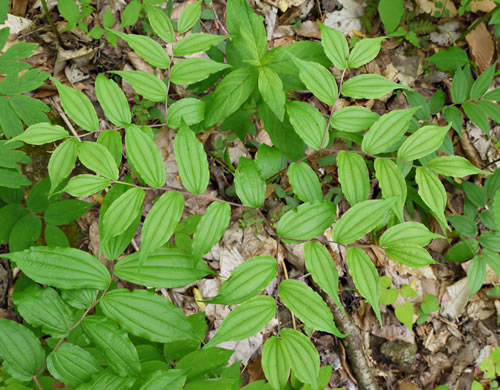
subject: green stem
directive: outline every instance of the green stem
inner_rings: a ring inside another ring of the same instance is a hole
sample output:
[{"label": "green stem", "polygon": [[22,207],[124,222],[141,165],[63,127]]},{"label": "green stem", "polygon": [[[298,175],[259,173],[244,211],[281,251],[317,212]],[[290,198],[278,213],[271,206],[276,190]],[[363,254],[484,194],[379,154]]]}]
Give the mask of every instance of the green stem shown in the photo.
[{"label": "green stem", "polygon": [[41,0],[45,15],[56,37],[59,44],[61,48],[66,48],[58,31],[50,15],[48,7],[46,0]]},{"label": "green stem", "polygon": [[465,39],[467,35],[473,31],[479,24],[485,21],[490,18],[490,16],[498,10],[500,9],[500,4],[493,9],[487,13],[482,16],[482,17],[478,19],[463,33],[461,35],[456,41],[455,43],[459,42]]}]

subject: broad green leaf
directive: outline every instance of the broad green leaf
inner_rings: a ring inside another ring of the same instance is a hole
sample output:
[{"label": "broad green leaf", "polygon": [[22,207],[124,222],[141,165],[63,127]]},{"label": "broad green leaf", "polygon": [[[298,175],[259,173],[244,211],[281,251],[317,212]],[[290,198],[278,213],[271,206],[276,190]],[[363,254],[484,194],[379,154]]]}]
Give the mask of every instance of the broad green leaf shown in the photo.
[{"label": "broad green leaf", "polygon": [[211,372],[220,368],[226,367],[230,358],[233,355],[234,351],[228,349],[218,348],[207,348],[205,349],[197,350],[190,353],[185,356],[177,363],[176,368],[183,370],[187,378],[190,379],[202,377]]},{"label": "broad green leaf", "polygon": [[158,43],[148,36],[132,34],[127,34],[117,31],[108,29],[108,30],[122,39],[141,57],[147,62],[153,66],[163,69],[167,69],[170,64],[170,58],[163,47]]},{"label": "broad green leaf", "polygon": [[485,256],[475,256],[473,259],[467,272],[467,281],[469,292],[469,298],[471,298],[475,293],[479,291],[483,284],[485,280],[486,276],[486,261]]},{"label": "broad green leaf", "polygon": [[368,200],[357,204],[349,209],[335,224],[332,233],[332,240],[343,245],[348,245],[360,239],[374,229],[378,225],[384,222],[388,212],[393,206],[396,200],[394,197],[386,200]]},{"label": "broad green leaf", "polygon": [[181,128],[176,135],[174,146],[175,156],[180,177],[185,188],[190,192],[196,194],[200,194],[204,193],[208,185],[210,178],[207,156],[201,142],[196,137],[193,131],[186,125],[181,124]]},{"label": "broad green leaf", "polygon": [[21,174],[13,170],[5,169],[0,168],[0,186],[5,188],[16,188],[14,189],[20,188],[24,186],[29,186],[31,183],[31,181]]},{"label": "broad green leaf", "polygon": [[498,252],[499,251],[494,251],[487,248],[483,248],[482,253],[480,257],[482,257],[482,261],[485,261],[497,275],[500,275],[500,256]]},{"label": "broad green leaf", "polygon": [[412,109],[395,110],[383,115],[375,122],[364,136],[362,143],[362,150],[367,153],[374,154],[389,152],[396,149],[408,128],[408,126],[413,115],[417,111],[417,107]]},{"label": "broad green leaf", "polygon": [[229,278],[223,282],[217,296],[209,301],[210,303],[230,305],[241,303],[259,294],[277,275],[277,267],[275,258],[268,256],[259,256],[247,260],[234,269]]},{"label": "broad green leaf", "polygon": [[0,318],[0,357],[2,360],[2,365],[10,375],[23,382],[27,382],[31,381],[33,376],[42,365],[45,359],[45,352],[41,345],[39,340],[31,330],[15,321]]},{"label": "broad green leaf", "polygon": [[477,125],[485,134],[490,135],[490,126],[487,113],[486,112],[481,105],[470,101],[466,101],[462,106],[465,113],[473,123]]},{"label": "broad green leaf", "polygon": [[288,169],[288,174],[289,180],[294,192],[301,201],[305,202],[321,201],[323,197],[321,184],[318,177],[312,168],[306,162],[301,162],[299,163],[291,163]]},{"label": "broad green leaf", "polygon": [[450,222],[454,229],[461,234],[466,237],[475,237],[477,234],[477,225],[474,219],[468,216],[464,215],[455,215],[453,216],[447,216],[447,218]]},{"label": "broad green leaf", "polygon": [[397,28],[404,13],[404,4],[403,0],[381,0],[378,5],[378,12],[383,23],[387,33],[392,33]]},{"label": "broad green leaf", "polygon": [[425,120],[429,118],[431,114],[430,105],[426,97],[419,93],[415,92],[411,90],[407,90],[405,93],[407,97],[409,103],[412,108],[420,108],[415,114],[415,118],[418,120]]},{"label": "broad green leaf", "polygon": [[120,28],[131,26],[136,24],[140,15],[143,6],[140,1],[136,0],[132,0],[124,9],[122,13],[122,22]]},{"label": "broad green leaf", "polygon": [[106,147],[98,143],[94,142],[84,141],[79,144],[78,158],[84,166],[102,176],[111,180],[118,180],[119,174],[117,165],[112,155]]},{"label": "broad green leaf", "polygon": [[166,179],[166,170],[162,155],[152,139],[141,129],[134,125],[126,127],[126,132],[125,141],[127,156],[133,164],[134,168],[143,180],[150,186],[154,188],[159,188],[165,185]]},{"label": "broad green leaf", "polygon": [[22,251],[32,246],[37,239],[39,238],[42,231],[42,225],[40,217],[32,214],[28,214],[17,221],[13,227],[10,233],[9,240],[9,250],[12,252]]},{"label": "broad green leaf", "polygon": [[286,95],[283,89],[283,84],[278,74],[272,69],[269,67],[265,66],[259,68],[258,84],[258,88],[261,95],[266,104],[268,105],[281,122],[283,121],[285,112]]},{"label": "broad green leaf", "polygon": [[46,223],[54,225],[63,225],[68,224],[79,218],[85,214],[93,205],[90,203],[75,199],[68,199],[65,200],[54,202],[49,205],[44,214],[44,218]]},{"label": "broad green leaf", "polygon": [[98,362],[90,353],[79,346],[64,342],[60,346],[57,350],[50,353],[47,357],[47,368],[52,376],[64,384],[72,386],[77,386],[90,380],[93,374],[97,373],[101,368]]},{"label": "broad green leaf", "polygon": [[257,164],[254,160],[243,157],[240,157],[239,164],[234,177],[234,181],[236,193],[244,205],[258,208],[264,204],[266,192],[266,184],[264,179],[263,179]]},{"label": "broad green leaf", "polygon": [[314,345],[306,336],[294,329],[285,328],[280,331],[280,335],[282,340],[282,345],[287,353],[292,372],[300,381],[311,385],[313,389],[318,388],[318,379],[320,367],[320,359],[318,351]]},{"label": "broad green leaf", "polygon": [[343,70],[348,67],[348,62],[349,50],[348,43],[343,33],[338,30],[326,26],[321,23],[318,23],[320,27],[321,33],[321,43],[326,55],[329,59],[338,69]]},{"label": "broad green leaf", "polygon": [[99,129],[99,121],[95,110],[89,98],[80,91],[62,84],[54,78],[51,79],[55,84],[59,93],[62,107],[66,113],[77,125],[86,130],[91,131],[95,131]]},{"label": "broad green leaf", "polygon": [[497,190],[495,196],[494,195],[493,206],[495,220],[495,223],[498,229],[500,229],[500,190]]},{"label": "broad green leaf", "polygon": [[59,12],[68,22],[65,31],[68,31],[74,28],[79,19],[80,12],[78,4],[72,0],[58,0],[57,5]]},{"label": "broad green leaf", "polygon": [[500,233],[498,232],[483,232],[479,237],[479,241],[482,247],[485,248],[489,249],[493,251],[500,252]]},{"label": "broad green leaf", "polygon": [[274,390],[280,390],[286,386],[290,373],[290,365],[287,351],[283,347],[282,342],[277,336],[271,336],[264,344],[262,351],[262,368],[266,378],[269,382]]},{"label": "broad green leaf", "polygon": [[342,131],[353,133],[360,132],[371,127],[379,117],[379,115],[365,107],[359,106],[348,106],[335,111],[332,116],[331,126],[335,129]]},{"label": "broad green leaf", "polygon": [[115,267],[115,275],[119,278],[136,284],[159,288],[173,288],[182,287],[201,279],[212,272],[203,261],[199,261],[191,255],[175,248],[160,248],[149,253],[147,258],[141,266],[140,261],[140,251],[127,256],[118,262]]},{"label": "broad green leaf", "polygon": [[97,290],[93,289],[65,289],[60,292],[63,300],[73,307],[79,309],[86,309],[92,305],[96,301],[97,297]]},{"label": "broad green leaf", "polygon": [[342,191],[348,201],[352,206],[368,199],[370,188],[370,181],[368,169],[363,157],[359,154],[351,153],[342,150],[339,151],[337,156],[338,174],[339,181],[341,185]]},{"label": "broad green leaf", "polygon": [[174,42],[175,34],[172,23],[167,15],[164,10],[160,7],[146,5],[146,12],[148,20],[153,30],[161,39],[167,43],[171,43]]},{"label": "broad green leaf", "polygon": [[198,20],[200,16],[201,12],[201,6],[202,0],[199,0],[187,6],[182,12],[180,17],[178,21],[178,25],[177,29],[179,34],[183,34],[193,27],[193,26]]},{"label": "broad green leaf", "polygon": [[277,234],[284,239],[301,240],[306,241],[316,237],[324,232],[336,220],[336,207],[333,202],[325,201],[317,201],[305,203],[292,210],[288,211],[280,220],[277,227]]},{"label": "broad green leaf", "polygon": [[97,389],[116,390],[126,390],[132,388],[136,382],[137,378],[133,377],[121,377],[113,373],[113,371],[109,368],[101,369],[97,374],[93,376],[91,381],[81,385],[78,388],[78,390],[93,390]]},{"label": "broad green leaf", "polygon": [[232,72],[221,81],[211,96],[206,108],[205,127],[210,127],[223,120],[236,111],[250,96],[257,85],[258,73],[253,67],[245,67]]},{"label": "broad green leaf", "polygon": [[462,103],[466,101],[469,95],[469,87],[466,74],[463,69],[458,68],[455,73],[452,83],[451,94],[452,101],[457,104]]},{"label": "broad green leaf", "polygon": [[74,169],[79,146],[80,142],[74,138],[70,138],[59,145],[50,157],[48,165],[48,171],[51,183],[50,194],[52,194],[63,180],[68,177],[72,170]]},{"label": "broad green leaf", "polygon": [[469,61],[467,53],[462,49],[456,46],[453,46],[447,49],[441,50],[430,57],[426,58],[426,60],[434,64],[439,69],[443,71],[449,72],[454,71],[458,68],[465,66]]},{"label": "broad green leaf", "polygon": [[328,250],[319,242],[307,242],[304,247],[304,258],[307,271],[310,272],[313,279],[334,301],[341,310],[344,311],[343,305],[341,303],[338,294],[339,275],[335,264]]},{"label": "broad green leaf", "polygon": [[273,298],[268,296],[257,296],[247,301],[233,309],[224,319],[214,337],[206,344],[204,348],[208,348],[222,343],[228,341],[239,341],[245,339],[254,335],[264,328],[276,314],[276,304]]},{"label": "broad green leaf", "polygon": [[112,71],[109,73],[117,74],[127,81],[132,87],[136,93],[151,101],[160,102],[166,102],[167,89],[165,83],[157,77],[144,71]]},{"label": "broad green leaf", "polygon": [[168,107],[168,126],[171,128],[179,129],[181,125],[182,119],[189,126],[202,122],[205,116],[205,103],[202,99],[188,98],[184,98],[175,102]]},{"label": "broad green leaf", "polygon": [[232,66],[218,62],[205,58],[187,58],[175,64],[171,69],[170,77],[172,82],[179,85],[192,84],[205,79],[212,74],[219,72]]},{"label": "broad green leaf", "polygon": [[299,76],[301,80],[310,91],[320,100],[329,105],[333,105],[337,99],[338,93],[338,88],[334,77],[327,68],[317,62],[309,61],[304,61],[292,56],[299,70]]},{"label": "broad green leaf", "polygon": [[304,283],[294,280],[282,280],[279,289],[279,296],[281,300],[293,314],[294,314],[306,325],[312,329],[331,333],[338,337],[346,337],[336,327],[333,319],[333,315],[327,305],[323,300],[321,296]]},{"label": "broad green leaf", "polygon": [[181,309],[177,308],[165,298],[149,291],[136,289],[132,292],[126,289],[116,289],[107,293],[98,304],[105,316],[117,322],[120,327],[136,336],[144,338],[151,341],[163,343],[180,340],[188,340],[194,337],[192,327],[185,317]]},{"label": "broad green leaf", "polygon": [[374,74],[366,74],[352,77],[352,78],[344,82],[341,89],[341,95],[348,97],[352,97],[358,99],[375,99],[380,98],[396,89],[407,89],[407,87],[401,84],[397,84],[382,76]]},{"label": "broad green leaf", "polygon": [[44,232],[44,237],[47,246],[54,247],[70,247],[69,241],[64,232],[59,227],[50,224],[46,224]]},{"label": "broad green leaf", "polygon": [[174,192],[166,192],[156,200],[153,206],[146,217],[141,233],[140,267],[144,263],[150,252],[159,248],[169,241],[176,227],[182,216],[184,208],[184,198],[181,194]]},{"label": "broad green leaf", "polygon": [[443,110],[443,114],[445,118],[452,126],[454,130],[458,132],[459,135],[463,134],[462,133],[462,122],[463,120],[462,115],[460,111],[457,107],[453,106],[446,106]]},{"label": "broad green leaf", "polygon": [[126,332],[118,327],[114,322],[104,317],[92,315],[85,318],[81,324],[85,333],[96,347],[100,350],[105,357],[107,364],[117,375],[124,376],[136,376],[140,374],[141,369],[138,354],[136,348],[129,338]]},{"label": "broad green leaf", "polygon": [[495,74],[496,62],[486,70],[476,79],[472,85],[470,92],[470,99],[476,100],[482,97],[488,90],[492,83]]},{"label": "broad green leaf", "polygon": [[418,186],[418,193],[421,198],[429,208],[440,224],[444,231],[447,229],[447,223],[444,214],[447,202],[447,198],[446,191],[438,176],[426,168],[420,167],[416,169],[416,174],[415,179]]},{"label": "broad green leaf", "polygon": [[9,204],[0,208],[0,219],[2,222],[0,225],[0,243],[3,244],[8,242],[10,233],[12,229],[18,221],[22,218],[27,215],[27,210],[19,204]]},{"label": "broad green leaf", "polygon": [[90,195],[100,191],[110,186],[110,180],[106,178],[100,176],[90,175],[85,174],[72,177],[62,191],[66,192],[75,197],[89,196]]},{"label": "broad green leaf", "polygon": [[152,373],[146,378],[139,389],[140,390],[154,390],[162,388],[167,388],[173,390],[181,390],[183,387],[186,380],[186,377],[183,370],[172,369],[174,370],[162,371],[159,370]]},{"label": "broad green leaf", "polygon": [[380,50],[380,46],[385,37],[379,37],[375,38],[365,38],[358,41],[354,46],[349,56],[348,65],[351,69],[355,69],[360,67],[368,63],[377,57]]},{"label": "broad green leaf", "polygon": [[397,215],[400,221],[404,221],[403,210],[407,195],[406,181],[401,171],[392,160],[376,158],[374,163],[375,169],[375,175],[379,183],[382,193],[384,199],[389,199],[397,195]]},{"label": "broad green leaf", "polygon": [[421,247],[416,245],[405,244],[401,246],[393,246],[386,248],[386,255],[393,260],[401,264],[411,267],[416,268],[420,268],[425,267],[431,264],[437,264],[432,258],[427,250]]},{"label": "broad green leaf", "polygon": [[201,52],[207,51],[211,47],[217,45],[224,40],[230,37],[227,35],[220,35],[200,33],[194,33],[184,37],[175,44],[174,49],[174,56],[185,56]]},{"label": "broad green leaf", "polygon": [[262,177],[267,179],[275,175],[286,167],[285,157],[280,151],[277,147],[271,147],[265,144],[261,144],[258,149],[255,160],[262,174]]},{"label": "broad green leaf", "polygon": [[421,128],[406,139],[398,150],[398,158],[408,161],[412,161],[426,156],[438,149],[442,145],[444,138],[451,126],[442,127],[433,125],[429,125]]},{"label": "broad green leaf", "polygon": [[483,174],[488,175],[492,173],[490,172],[481,170],[477,168],[467,159],[463,157],[459,156],[441,156],[443,157],[438,157],[430,161],[426,166],[440,174],[448,176],[457,177],[462,177],[470,175],[479,174]]},{"label": "broad green leaf", "polygon": [[398,319],[406,326],[410,329],[412,329],[414,313],[414,308],[411,302],[407,301],[405,303],[401,305],[397,305],[395,308],[395,314]]},{"label": "broad green leaf", "polygon": [[98,74],[95,84],[95,89],[98,100],[107,118],[116,126],[122,126],[131,123],[131,116],[130,109],[127,98],[121,89],[116,83],[116,82],[105,77],[104,74]]},{"label": "broad green leaf", "polygon": [[492,199],[500,188],[500,170],[497,169],[492,175],[487,177],[485,182],[484,183],[484,189],[489,199]]},{"label": "broad green leaf", "polygon": [[495,101],[500,101],[500,88],[496,88],[486,93],[484,96],[485,99]]},{"label": "broad green leaf", "polygon": [[122,158],[122,138],[120,132],[116,130],[109,130],[107,131],[103,131],[98,135],[97,143],[106,147],[113,157],[118,168],[121,164]]},{"label": "broad green leaf", "polygon": [[67,289],[82,288],[93,288],[104,290],[109,284],[111,276],[105,266],[98,260],[87,252],[72,248],[51,248],[39,246],[37,247],[32,247],[22,252],[3,254],[2,257],[7,258],[14,262],[23,272],[27,276],[38,283],[59,288]]},{"label": "broad green leaf", "polygon": [[380,280],[376,269],[368,255],[360,248],[348,248],[346,253],[347,265],[349,269],[349,273],[353,279],[355,285],[359,292],[371,305],[379,321],[380,326],[383,326],[379,308]]},{"label": "broad green leaf", "polygon": [[415,222],[404,222],[391,227],[384,232],[380,238],[379,245],[382,247],[403,246],[408,245],[425,246],[429,244],[432,239],[437,238],[444,238],[441,235],[430,232],[426,226],[421,223]]},{"label": "broad green leaf", "polygon": [[478,241],[471,239],[463,240],[455,244],[449,249],[444,257],[445,260],[456,262],[463,262],[468,260],[478,253],[479,249],[479,245]]},{"label": "broad green leaf", "polygon": [[305,143],[315,150],[319,150],[323,147],[329,144],[329,136],[327,130],[327,122],[323,116],[315,107],[308,103],[299,101],[289,101],[286,105],[288,115],[293,128]]},{"label": "broad green leaf", "polygon": [[55,141],[67,138],[69,134],[64,128],[58,125],[51,125],[53,124],[42,122],[44,123],[39,123],[29,126],[22,134],[18,135],[7,142],[10,143],[16,141],[21,141],[28,144],[33,145],[43,145],[47,143],[55,142]]},{"label": "broad green leaf", "polygon": [[500,107],[498,103],[496,103],[482,99],[482,100],[478,101],[478,105],[482,110],[484,112],[493,120],[498,123],[500,122]]},{"label": "broad green leaf", "polygon": [[229,225],[231,214],[231,209],[228,203],[224,203],[217,201],[211,203],[197,225],[193,237],[193,246],[192,246],[194,258],[201,258],[212,249],[221,238]]},{"label": "broad green leaf", "polygon": [[472,182],[464,181],[462,185],[464,191],[468,201],[469,201],[477,207],[482,208],[486,205],[488,199],[485,191],[483,187],[481,187],[476,184]]}]

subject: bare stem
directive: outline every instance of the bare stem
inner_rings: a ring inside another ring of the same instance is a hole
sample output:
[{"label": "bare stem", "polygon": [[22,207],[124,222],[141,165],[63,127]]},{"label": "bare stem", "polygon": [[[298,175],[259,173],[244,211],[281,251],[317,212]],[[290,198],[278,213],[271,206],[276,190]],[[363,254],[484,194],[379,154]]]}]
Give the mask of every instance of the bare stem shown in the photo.
[{"label": "bare stem", "polygon": [[58,42],[59,46],[65,49],[66,48],[58,31],[57,28],[54,23],[50,14],[46,0],[41,0],[45,15],[55,35]]}]

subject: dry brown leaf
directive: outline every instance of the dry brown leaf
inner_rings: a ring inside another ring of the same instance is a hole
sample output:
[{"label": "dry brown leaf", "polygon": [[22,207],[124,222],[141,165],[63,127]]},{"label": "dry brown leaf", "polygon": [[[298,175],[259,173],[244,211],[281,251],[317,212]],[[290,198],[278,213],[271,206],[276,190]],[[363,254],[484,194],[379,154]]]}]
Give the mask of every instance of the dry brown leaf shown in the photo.
[{"label": "dry brown leaf", "polygon": [[467,35],[466,38],[470,48],[472,58],[483,73],[490,65],[493,57],[494,51],[494,43],[490,33],[487,28],[485,22],[479,24],[476,28]]},{"label": "dry brown leaf", "polygon": [[321,35],[320,29],[318,24],[319,23],[308,20],[308,21],[303,22],[300,27],[298,27],[297,31],[296,31],[298,35],[311,38],[320,39]]},{"label": "dry brown leaf", "polygon": [[476,12],[480,11],[485,12],[489,12],[494,9],[496,5],[494,1],[492,0],[473,0],[471,4],[470,3],[472,12]]}]

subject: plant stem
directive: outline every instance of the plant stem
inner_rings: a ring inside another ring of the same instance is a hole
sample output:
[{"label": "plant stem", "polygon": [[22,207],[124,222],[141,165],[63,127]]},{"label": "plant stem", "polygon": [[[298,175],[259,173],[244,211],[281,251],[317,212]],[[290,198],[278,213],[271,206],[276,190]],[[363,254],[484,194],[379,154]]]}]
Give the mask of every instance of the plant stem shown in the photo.
[{"label": "plant stem", "polygon": [[468,34],[472,32],[478,25],[490,18],[490,16],[498,10],[500,9],[500,4],[493,9],[475,21],[467,30],[463,32],[460,36],[455,42],[456,43],[464,40]]},{"label": "plant stem", "polygon": [[55,25],[49,12],[48,6],[46,0],[41,0],[45,15],[55,35],[60,47],[64,49],[66,48],[58,31],[56,26]]}]

